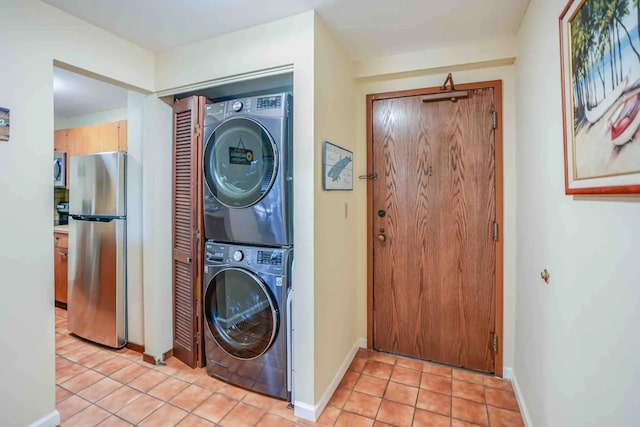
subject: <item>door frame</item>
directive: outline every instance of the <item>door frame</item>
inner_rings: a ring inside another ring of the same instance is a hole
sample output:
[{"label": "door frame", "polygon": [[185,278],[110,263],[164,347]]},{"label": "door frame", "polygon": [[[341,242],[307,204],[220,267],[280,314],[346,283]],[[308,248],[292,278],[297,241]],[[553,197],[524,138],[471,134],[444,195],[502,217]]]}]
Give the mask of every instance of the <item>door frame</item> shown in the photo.
[{"label": "door frame", "polygon": [[[488,81],[463,84],[456,84],[456,90],[467,90],[493,88],[494,92],[494,109],[497,114],[495,134],[495,200],[496,216],[495,220],[498,225],[498,238],[495,245],[496,268],[495,275],[495,332],[498,343],[494,361],[496,377],[503,377],[503,303],[504,283],[503,246],[504,238],[503,215],[503,174],[504,170],[503,159],[502,95],[502,80],[496,80]],[[374,248],[373,227],[373,182],[368,179],[367,186],[367,347],[372,350],[373,344],[373,252]],[[371,94],[366,95],[366,133],[367,155],[367,174],[373,173],[373,126],[372,120],[373,102],[379,100],[432,94],[443,92],[439,86],[427,88]]]}]

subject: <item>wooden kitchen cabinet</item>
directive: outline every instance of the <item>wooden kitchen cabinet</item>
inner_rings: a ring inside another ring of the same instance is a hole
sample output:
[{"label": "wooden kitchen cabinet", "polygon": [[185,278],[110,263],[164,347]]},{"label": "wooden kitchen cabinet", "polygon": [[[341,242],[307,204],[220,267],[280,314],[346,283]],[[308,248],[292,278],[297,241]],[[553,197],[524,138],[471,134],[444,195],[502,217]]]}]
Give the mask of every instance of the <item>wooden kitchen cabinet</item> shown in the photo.
[{"label": "wooden kitchen cabinet", "polygon": [[67,129],[62,129],[54,131],[54,152],[56,153],[67,152]]},{"label": "wooden kitchen cabinet", "polygon": [[68,268],[68,235],[65,233],[54,232],[54,294],[55,304],[64,308],[67,306]]},{"label": "wooden kitchen cabinet", "polygon": [[56,135],[54,141],[58,138],[57,133],[61,132],[59,137],[62,142],[63,131],[65,138],[65,150],[67,153],[67,189],[69,186],[69,175],[70,165],[74,156],[94,153],[116,151],[127,151],[127,120],[100,124],[73,128],[56,131]]},{"label": "wooden kitchen cabinet", "polygon": [[67,140],[69,157],[73,156],[100,152],[117,151],[119,143],[119,122],[113,122],[67,129]]}]

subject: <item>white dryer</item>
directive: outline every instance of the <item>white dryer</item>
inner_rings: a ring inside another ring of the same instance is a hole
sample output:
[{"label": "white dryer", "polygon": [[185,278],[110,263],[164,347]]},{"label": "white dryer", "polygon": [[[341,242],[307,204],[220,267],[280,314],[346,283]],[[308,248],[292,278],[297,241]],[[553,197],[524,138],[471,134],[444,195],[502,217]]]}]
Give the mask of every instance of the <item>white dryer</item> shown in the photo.
[{"label": "white dryer", "polygon": [[204,186],[204,224],[205,238],[223,242],[269,246],[288,246],[293,244],[292,197],[292,122],[291,118],[292,98],[289,93],[276,94],[243,98],[207,105],[205,110],[203,168]]}]

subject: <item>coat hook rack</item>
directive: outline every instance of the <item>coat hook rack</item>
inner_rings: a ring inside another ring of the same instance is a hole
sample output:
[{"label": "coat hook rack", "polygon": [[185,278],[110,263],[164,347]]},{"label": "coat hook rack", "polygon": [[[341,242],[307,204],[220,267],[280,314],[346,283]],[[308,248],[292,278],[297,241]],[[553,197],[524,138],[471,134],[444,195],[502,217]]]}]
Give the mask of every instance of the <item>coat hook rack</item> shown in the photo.
[{"label": "coat hook rack", "polygon": [[[452,73],[448,73],[448,74],[443,84],[440,89],[443,91],[449,90],[454,92],[455,88],[454,82],[452,77]],[[449,89],[447,89],[447,84],[449,84]]]},{"label": "coat hook rack", "polygon": [[456,90],[452,75],[449,72],[443,84],[440,88],[440,92],[429,94],[422,97],[422,102],[426,103],[435,101],[448,100],[455,103],[458,99],[465,98],[469,96],[469,91],[465,90]]}]

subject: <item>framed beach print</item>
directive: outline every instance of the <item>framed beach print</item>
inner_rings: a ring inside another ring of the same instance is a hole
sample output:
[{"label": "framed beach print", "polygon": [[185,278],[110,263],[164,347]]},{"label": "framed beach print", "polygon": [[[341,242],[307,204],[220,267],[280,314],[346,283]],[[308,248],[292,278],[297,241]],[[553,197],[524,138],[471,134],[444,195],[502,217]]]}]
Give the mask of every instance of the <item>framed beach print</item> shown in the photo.
[{"label": "framed beach print", "polygon": [[570,0],[559,19],[560,41],[565,164],[565,194],[621,194],[640,193],[640,29],[639,25],[640,7],[638,0]]},{"label": "framed beach print", "polygon": [[324,140],[323,153],[323,190],[353,190],[353,156],[352,152]]}]

